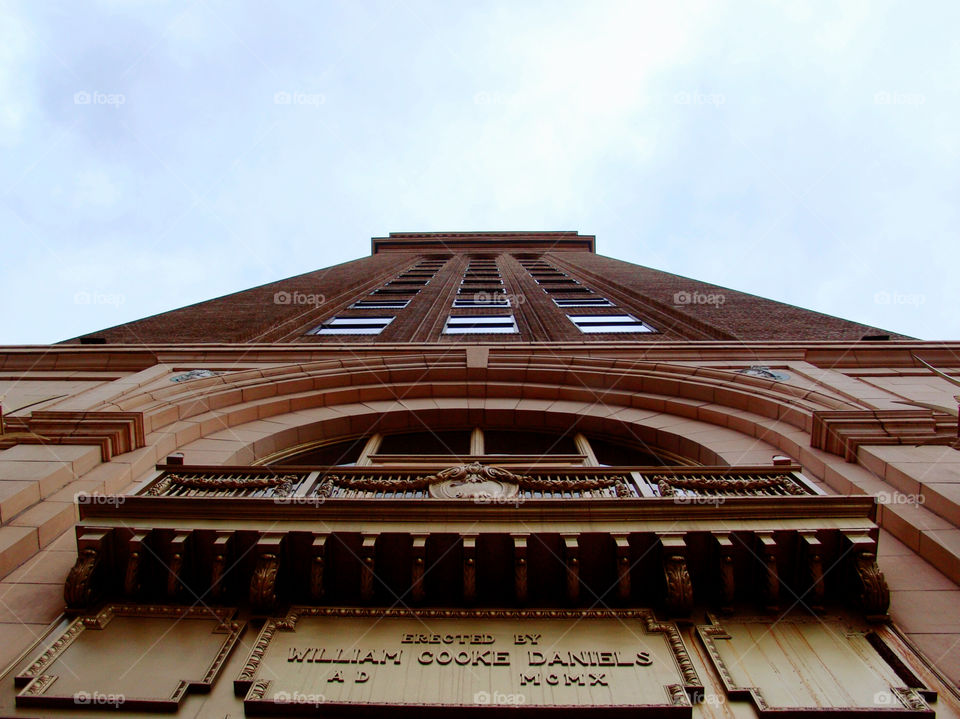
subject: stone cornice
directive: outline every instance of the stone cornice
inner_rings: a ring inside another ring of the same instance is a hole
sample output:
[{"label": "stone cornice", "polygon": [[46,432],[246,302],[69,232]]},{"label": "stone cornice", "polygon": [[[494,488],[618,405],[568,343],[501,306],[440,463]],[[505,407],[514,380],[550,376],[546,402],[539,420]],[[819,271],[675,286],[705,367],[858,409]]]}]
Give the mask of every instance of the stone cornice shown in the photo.
[{"label": "stone cornice", "polygon": [[529,352],[559,355],[616,356],[626,352],[632,359],[652,361],[705,361],[714,360],[747,361],[804,360],[820,367],[847,368],[884,367],[921,367],[911,355],[916,352],[925,360],[947,368],[960,365],[960,342],[929,342],[904,340],[879,342],[760,342],[688,341],[563,343],[459,342],[455,345],[423,343],[418,345],[381,343],[370,344],[330,343],[310,347],[296,343],[163,345],[115,345],[83,346],[72,344],[0,347],[0,372],[73,371],[138,371],[161,362],[180,366],[201,363],[255,363],[270,362],[299,363],[346,356],[351,357],[404,355],[447,356],[460,353],[470,346],[490,347],[492,354]]},{"label": "stone cornice", "polygon": [[7,433],[17,435],[0,437],[0,448],[7,448],[19,444],[72,445],[96,445],[100,447],[102,461],[108,461],[114,456],[143,447],[145,443],[144,434],[143,415],[139,412],[74,412],[34,411],[29,417],[8,417],[5,421]]},{"label": "stone cornice", "polygon": [[922,445],[926,444],[951,445],[957,441],[957,421],[948,415],[924,410],[840,410],[836,411],[814,411],[811,437],[811,446],[840,456],[850,462],[855,462],[859,445]]}]

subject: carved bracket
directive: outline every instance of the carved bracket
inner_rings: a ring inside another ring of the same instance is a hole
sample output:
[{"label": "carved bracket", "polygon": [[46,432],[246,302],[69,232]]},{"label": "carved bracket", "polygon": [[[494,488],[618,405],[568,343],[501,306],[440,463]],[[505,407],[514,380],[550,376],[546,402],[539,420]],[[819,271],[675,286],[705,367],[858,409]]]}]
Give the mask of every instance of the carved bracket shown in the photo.
[{"label": "carved bracket", "polygon": [[188,531],[178,531],[174,535],[169,548],[169,557],[167,567],[166,595],[173,600],[183,596],[188,589],[186,585],[184,568],[192,533]]},{"label": "carved bracket", "polygon": [[527,547],[528,535],[524,534],[512,534],[514,546],[514,574],[515,596],[516,600],[520,605],[525,604],[528,598],[527,569]]},{"label": "carved bracket", "polygon": [[889,588],[876,562],[876,540],[866,532],[847,532],[843,535],[853,549],[853,562],[852,580],[854,587],[853,593],[862,609],[870,620],[886,621],[890,602]]},{"label": "carved bracket", "polygon": [[566,586],[567,598],[571,604],[575,604],[579,602],[580,596],[580,558],[579,535],[575,534],[561,534],[564,545],[564,549],[566,569]]},{"label": "carved bracket", "polygon": [[112,529],[90,530],[82,533],[77,539],[78,549],[78,559],[68,574],[64,587],[64,600],[69,610],[80,610],[88,608],[94,604],[102,593],[104,588],[100,579],[101,567],[110,566],[110,545],[108,541],[112,533]]},{"label": "carved bracket", "polygon": [[139,595],[141,588],[140,572],[143,553],[146,549],[146,543],[151,531],[147,530],[135,530],[128,540],[128,556],[124,579],[124,595],[133,599]]},{"label": "carved bracket", "polygon": [[369,602],[373,600],[374,594],[375,566],[375,547],[378,534],[364,534],[362,542],[360,558],[362,563],[360,574],[360,596],[362,601]]},{"label": "carved bracket", "polygon": [[225,594],[225,589],[227,565],[231,555],[233,532],[229,531],[218,531],[213,542],[213,560],[211,568],[210,591],[211,598],[215,601],[221,600]]},{"label": "carved bracket", "polygon": [[817,612],[824,611],[825,589],[823,571],[822,544],[813,531],[800,531],[799,535],[804,559],[798,564],[806,570],[805,578],[808,588],[801,596],[812,611]]},{"label": "carved bracket", "polygon": [[318,600],[322,599],[325,593],[325,587],[324,582],[325,578],[326,544],[329,534],[314,534],[312,544],[312,557],[310,571],[310,595],[313,599]]},{"label": "carved bracket", "polygon": [[255,612],[267,612],[273,608],[277,600],[276,586],[280,567],[280,560],[284,534],[264,534],[258,541],[255,549],[257,557],[254,569],[251,578],[249,596],[251,606]]},{"label": "carved bracket", "polygon": [[463,556],[463,598],[465,602],[471,603],[475,601],[476,597],[476,535],[464,535],[462,538]]},{"label": "carved bracket", "polygon": [[854,561],[857,581],[860,590],[859,599],[861,606],[869,619],[885,620],[889,609],[890,597],[889,589],[882,572],[877,565],[875,553],[863,552],[856,555]]},{"label": "carved bracket", "polygon": [[614,534],[612,536],[615,546],[617,581],[617,594],[620,601],[625,602],[629,601],[631,594],[631,551],[627,534]]},{"label": "carved bracket", "polygon": [[424,579],[426,554],[425,547],[427,536],[426,534],[417,534],[412,536],[411,594],[414,602],[422,602],[425,596],[425,590]]},{"label": "carved bracket", "polygon": [[726,613],[732,612],[735,598],[735,577],[733,553],[734,549],[731,534],[718,532],[713,534],[716,545],[717,589],[717,597],[722,611]]},{"label": "carved bracket", "polygon": [[756,532],[756,555],[761,565],[759,586],[761,590],[760,595],[766,609],[773,612],[778,611],[780,596],[780,582],[776,550],[777,546],[772,532]]},{"label": "carved bracket", "polygon": [[686,545],[683,533],[660,533],[660,541],[663,548],[663,568],[666,585],[666,607],[671,614],[680,615],[688,615],[693,608],[693,591],[692,584],[686,561]]}]

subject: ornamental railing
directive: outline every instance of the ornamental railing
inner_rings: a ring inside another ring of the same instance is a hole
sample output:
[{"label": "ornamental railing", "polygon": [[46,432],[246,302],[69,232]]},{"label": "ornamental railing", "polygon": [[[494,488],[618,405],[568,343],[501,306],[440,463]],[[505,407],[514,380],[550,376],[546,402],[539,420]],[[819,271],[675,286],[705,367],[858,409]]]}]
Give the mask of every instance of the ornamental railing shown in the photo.
[{"label": "ornamental railing", "polygon": [[314,498],[326,500],[410,500],[476,498],[514,498],[526,500],[601,499],[760,497],[816,495],[821,493],[801,475],[798,466],[754,467],[640,468],[572,468],[568,470],[514,467],[508,469],[477,461],[436,471],[377,467],[293,467],[289,468],[251,467],[217,467],[158,465],[159,475],[135,494],[146,497],[269,499],[290,498]]}]

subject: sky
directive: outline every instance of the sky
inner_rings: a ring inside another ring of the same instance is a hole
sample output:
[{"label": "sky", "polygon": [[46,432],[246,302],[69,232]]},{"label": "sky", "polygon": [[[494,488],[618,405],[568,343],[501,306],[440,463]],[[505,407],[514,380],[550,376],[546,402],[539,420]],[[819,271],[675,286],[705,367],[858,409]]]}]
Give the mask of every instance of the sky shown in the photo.
[{"label": "sky", "polygon": [[960,339],[960,216],[960,2],[940,2],[639,2],[420,2],[416,0],[315,2],[0,0],[0,276],[5,306],[0,315],[0,344],[49,343],[367,255],[371,238],[394,231],[571,230],[596,235],[599,253],[926,339]]}]

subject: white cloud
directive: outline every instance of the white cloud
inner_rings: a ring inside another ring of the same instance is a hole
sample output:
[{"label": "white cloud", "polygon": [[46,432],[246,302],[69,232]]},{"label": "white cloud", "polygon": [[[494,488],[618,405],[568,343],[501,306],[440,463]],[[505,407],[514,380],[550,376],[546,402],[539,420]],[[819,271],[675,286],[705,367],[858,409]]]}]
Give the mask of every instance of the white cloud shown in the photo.
[{"label": "white cloud", "polygon": [[[958,93],[951,73],[960,52],[951,35],[960,7],[947,1],[914,7],[888,3],[494,2],[464,6],[435,2],[251,5],[211,0],[200,5],[107,2],[95,9],[22,3],[0,31],[0,141],[15,149],[0,170],[9,229],[4,241],[18,246],[18,265],[4,264],[0,280],[12,287],[50,264],[83,266],[84,284],[102,282],[128,298],[119,311],[128,319],[365,255],[371,234],[420,229],[573,229],[597,234],[600,252],[920,336],[953,338],[960,333],[951,268],[958,266]],[[90,318],[38,297],[30,316],[7,317],[0,341],[53,340],[97,328]],[[915,292],[919,286],[929,299],[921,308],[876,305],[877,291]],[[82,89],[124,94],[120,107],[74,105],[73,94]],[[280,91],[322,94],[324,103],[276,104]],[[923,96],[924,102],[875,102],[877,92]],[[177,286],[175,294],[145,298],[139,285]]]}]

